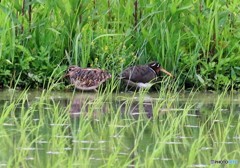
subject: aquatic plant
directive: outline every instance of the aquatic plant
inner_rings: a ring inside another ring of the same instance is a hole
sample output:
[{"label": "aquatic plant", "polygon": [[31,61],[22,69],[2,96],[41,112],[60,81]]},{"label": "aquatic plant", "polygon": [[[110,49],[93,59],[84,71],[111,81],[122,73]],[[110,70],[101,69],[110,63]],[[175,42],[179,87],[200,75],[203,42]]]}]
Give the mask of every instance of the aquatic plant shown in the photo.
[{"label": "aquatic plant", "polygon": [[[239,31],[239,14],[237,1],[221,1],[217,0],[209,1],[160,1],[156,0],[147,2],[142,0],[128,1],[96,1],[76,0],[46,1],[18,0],[14,1],[2,0],[0,4],[0,19],[1,23],[0,30],[0,75],[1,79],[0,84],[13,88],[19,76],[18,87],[46,88],[53,70],[58,74],[63,74],[68,65],[78,65],[84,67],[91,66],[109,70],[117,74],[125,67],[137,64],[144,64],[149,61],[155,60],[160,62],[162,66],[180,78],[177,87],[182,88],[197,87],[214,90],[225,88],[229,84],[235,89],[239,88],[240,80]],[[58,75],[53,75],[54,80],[60,79]]]},{"label": "aquatic plant", "polygon": [[8,167],[50,167],[113,167],[127,167],[131,166],[142,167],[189,167],[208,166],[230,163],[239,164],[239,119],[239,107],[237,103],[240,99],[235,95],[227,93],[228,87],[222,94],[206,95],[193,92],[186,94],[176,92],[172,95],[172,90],[164,89],[171,84],[164,85],[158,93],[149,94],[147,90],[141,90],[132,94],[116,94],[108,90],[96,93],[60,92],[48,90],[35,92],[29,91],[5,90],[0,98],[0,146],[1,150],[0,157],[0,165]]}]

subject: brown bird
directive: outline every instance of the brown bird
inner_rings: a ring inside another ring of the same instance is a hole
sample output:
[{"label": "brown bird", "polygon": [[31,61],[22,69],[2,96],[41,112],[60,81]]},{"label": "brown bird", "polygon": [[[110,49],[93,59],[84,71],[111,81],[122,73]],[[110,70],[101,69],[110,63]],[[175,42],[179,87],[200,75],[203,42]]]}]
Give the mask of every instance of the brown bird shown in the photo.
[{"label": "brown bird", "polygon": [[144,65],[133,66],[126,69],[121,73],[120,78],[122,80],[128,85],[136,88],[149,88],[155,83],[153,82],[157,82],[157,77],[159,76],[160,72],[163,72],[172,77],[173,77],[173,75],[161,67],[159,63],[157,62],[151,62],[150,64]]},{"label": "brown bird", "polygon": [[70,79],[71,85],[72,83],[75,87],[76,88],[82,90],[93,90],[97,91],[96,88],[97,88],[104,82],[109,78],[111,78],[111,74],[106,71],[100,69],[88,68],[82,68],[74,65],[69,67],[66,75],[64,76],[68,76]]}]

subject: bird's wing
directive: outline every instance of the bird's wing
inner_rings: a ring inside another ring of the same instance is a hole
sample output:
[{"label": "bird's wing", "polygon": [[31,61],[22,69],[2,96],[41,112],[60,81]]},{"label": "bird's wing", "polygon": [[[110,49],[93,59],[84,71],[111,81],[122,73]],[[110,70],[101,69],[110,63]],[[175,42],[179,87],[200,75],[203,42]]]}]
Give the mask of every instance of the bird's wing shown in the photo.
[{"label": "bird's wing", "polygon": [[151,68],[144,66],[145,67],[141,66],[143,67],[138,68],[140,67],[132,67],[128,68],[124,71],[123,72],[121,75],[120,79],[127,79],[132,81],[133,82],[138,82],[147,83],[156,78],[156,74]]}]

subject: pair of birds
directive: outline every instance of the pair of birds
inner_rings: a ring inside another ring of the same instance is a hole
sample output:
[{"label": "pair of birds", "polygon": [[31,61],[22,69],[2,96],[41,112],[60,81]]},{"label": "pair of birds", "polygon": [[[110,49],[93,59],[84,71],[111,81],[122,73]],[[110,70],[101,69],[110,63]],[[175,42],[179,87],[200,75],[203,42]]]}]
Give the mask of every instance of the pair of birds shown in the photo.
[{"label": "pair of birds", "polygon": [[[133,66],[126,69],[121,73],[119,79],[125,82],[127,86],[130,86],[136,88],[150,88],[157,80],[158,75],[159,77],[160,72],[163,72],[172,77],[173,77],[173,75],[161,67],[159,63],[157,62],[151,62],[151,63],[144,65]],[[83,68],[76,66],[70,66],[67,71],[66,75],[64,76],[68,76],[70,80],[71,84],[73,84],[77,89],[84,90],[96,90],[103,83],[108,79],[111,78],[111,74],[104,70],[91,68]]]}]

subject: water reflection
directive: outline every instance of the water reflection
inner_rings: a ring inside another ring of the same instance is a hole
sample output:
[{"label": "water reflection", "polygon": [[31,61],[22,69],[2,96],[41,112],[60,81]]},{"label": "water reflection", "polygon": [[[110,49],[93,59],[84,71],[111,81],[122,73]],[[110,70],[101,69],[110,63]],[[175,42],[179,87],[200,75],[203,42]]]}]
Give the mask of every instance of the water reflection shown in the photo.
[{"label": "water reflection", "polygon": [[116,111],[120,110],[122,114],[128,114],[137,117],[143,112],[144,112],[147,117],[150,118],[153,116],[153,104],[150,102],[146,102],[140,103],[137,101],[132,101],[130,105],[128,101],[116,101],[116,100],[110,103],[109,102],[105,102],[101,103],[102,104],[98,106],[94,105],[94,101],[95,103],[97,98],[93,96],[89,97],[86,97],[76,96],[72,99],[71,104],[70,115],[73,117],[78,117],[82,114],[87,114],[91,111],[90,115],[91,114],[93,114],[93,117],[96,117],[100,115],[103,115],[111,109],[113,109]]},{"label": "water reflection", "polygon": [[[139,100],[124,100],[124,98],[119,99],[119,98],[112,99],[111,102],[107,101],[104,102],[104,100],[100,101],[98,100],[99,98],[94,94],[90,94],[86,96],[84,96],[80,94],[76,94],[69,102],[68,98],[67,103],[71,104],[70,111],[71,118],[72,117],[78,117],[81,115],[91,115],[96,118],[98,116],[104,115],[106,112],[114,110],[116,114],[119,110],[122,115],[130,115],[135,118],[139,118],[139,115],[143,115],[147,117],[148,118],[153,118],[154,100],[149,100],[149,96],[148,99],[143,101],[143,100],[137,101]],[[163,108],[158,110],[158,114],[159,113],[163,114],[168,111],[180,110],[178,109],[163,109]],[[137,99],[136,96],[135,99]]]},{"label": "water reflection", "polygon": [[[5,151],[6,156],[1,163],[3,165],[12,154],[6,152],[13,147],[19,152],[29,152],[26,156],[26,160],[36,160],[36,155],[49,157],[66,155],[65,151],[84,154],[84,152],[89,153],[89,158],[93,167],[100,164],[104,164],[112,153],[116,154],[116,160],[126,159],[130,159],[128,167],[135,167],[139,166],[138,159],[145,159],[145,157],[156,153],[155,149],[159,150],[157,154],[152,157],[151,160],[161,167],[171,167],[171,163],[181,162],[185,158],[189,157],[188,152],[193,149],[199,151],[199,155],[194,163],[191,163],[190,167],[204,167],[209,166],[210,160],[218,150],[218,146],[224,146],[229,152],[234,154],[228,156],[240,156],[236,153],[236,149],[239,145],[240,135],[236,127],[240,113],[239,99],[235,98],[234,101],[224,100],[224,103],[216,109],[216,99],[209,96],[202,98],[192,99],[191,103],[187,102],[184,95],[166,103],[164,98],[160,99],[158,95],[152,95],[142,99],[137,96],[129,95],[115,95],[111,98],[99,96],[95,93],[83,94],[85,93],[53,93],[47,98],[39,108],[35,108],[36,104],[39,100],[39,93],[30,93],[27,103],[23,104],[20,103],[16,104],[18,110],[12,112],[7,119],[2,122],[1,133],[3,139],[1,148],[6,147]],[[25,120],[23,108],[28,109],[35,109],[27,114],[32,117],[27,119],[35,121],[30,124],[32,129],[24,129],[29,125],[23,125],[23,130],[19,131],[21,120]],[[65,121],[56,122],[63,111],[67,117]],[[11,103],[9,99],[0,99],[0,109],[2,109],[4,103]],[[19,142],[20,137],[27,139],[27,143],[23,145]],[[226,126],[230,129],[228,133],[220,132]],[[78,163],[72,162],[72,166],[85,166]],[[115,115],[120,117],[119,121],[113,122]],[[12,146],[5,143],[7,138],[7,141],[12,140]],[[54,114],[54,109],[68,109],[66,110],[58,111]],[[199,148],[195,148],[196,142],[199,138]],[[84,128],[85,122],[89,125],[88,129]],[[141,115],[152,119],[147,121]],[[100,126],[104,126],[104,130],[101,130]],[[89,116],[94,118],[83,118]],[[177,124],[173,122],[182,121]],[[72,120],[68,120],[70,115]],[[205,139],[201,139],[203,134]],[[216,113],[215,115],[211,116],[212,113]],[[22,136],[27,133],[26,137]],[[113,115],[112,119],[109,115]],[[141,137],[137,134],[141,133]],[[209,162],[205,161],[209,158]]]},{"label": "water reflection", "polygon": [[71,104],[70,113],[71,117],[78,117],[81,115],[91,115],[95,118],[97,118],[97,116],[102,115],[107,112],[108,112],[109,108],[109,103],[105,102],[99,101],[97,96],[95,95],[97,94],[89,94],[85,96],[83,96],[80,94],[75,94],[73,98],[69,103]]},{"label": "water reflection", "polygon": [[117,104],[118,104],[121,112],[124,114],[131,115],[134,117],[137,117],[143,113],[145,115],[149,118],[151,118],[153,115],[153,104],[150,102],[143,102],[141,103],[135,100],[136,101],[134,101],[130,103],[126,101],[121,101],[114,103]]}]

